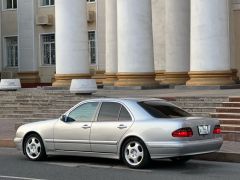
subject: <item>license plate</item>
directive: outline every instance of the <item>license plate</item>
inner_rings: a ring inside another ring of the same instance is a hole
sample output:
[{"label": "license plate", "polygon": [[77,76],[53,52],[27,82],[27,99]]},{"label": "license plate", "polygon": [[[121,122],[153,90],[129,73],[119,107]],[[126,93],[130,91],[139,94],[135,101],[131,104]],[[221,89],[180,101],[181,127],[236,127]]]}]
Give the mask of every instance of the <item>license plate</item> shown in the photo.
[{"label": "license plate", "polygon": [[200,135],[208,135],[210,132],[210,126],[208,125],[200,125],[202,126],[198,126],[198,130]]}]

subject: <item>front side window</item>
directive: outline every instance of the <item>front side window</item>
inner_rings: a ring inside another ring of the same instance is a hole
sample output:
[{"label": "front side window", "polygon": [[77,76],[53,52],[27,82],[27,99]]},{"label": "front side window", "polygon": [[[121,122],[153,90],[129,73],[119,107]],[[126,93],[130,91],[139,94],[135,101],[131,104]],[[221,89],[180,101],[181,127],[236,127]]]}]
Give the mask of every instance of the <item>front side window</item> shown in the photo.
[{"label": "front side window", "polygon": [[7,62],[7,66],[10,67],[17,67],[18,65],[18,38],[16,37],[7,37],[6,40],[6,50]]},{"label": "front side window", "polygon": [[102,103],[98,117],[98,121],[101,122],[118,121],[119,113],[121,109],[121,104],[112,102],[106,102]]},{"label": "front side window", "polygon": [[50,6],[55,4],[55,0],[42,0],[42,6]]},{"label": "front side window", "polygon": [[187,112],[175,106],[168,104],[157,101],[146,101],[144,102],[138,102],[138,104],[152,116],[156,118],[176,118],[185,117],[189,117],[192,115]]},{"label": "front side window", "polygon": [[56,64],[55,53],[55,35],[53,34],[45,34],[47,35],[42,35],[42,53],[43,61],[43,65],[54,65]]},{"label": "front side window", "polygon": [[96,35],[95,31],[90,31],[88,32],[89,44],[89,51],[90,63],[92,64],[96,64]]},{"label": "front side window", "polygon": [[68,118],[68,122],[75,122],[73,121],[82,122],[91,122],[93,119],[97,109],[98,103],[96,102],[89,102],[91,103],[86,103],[82,105],[81,105],[75,109],[69,114]]}]

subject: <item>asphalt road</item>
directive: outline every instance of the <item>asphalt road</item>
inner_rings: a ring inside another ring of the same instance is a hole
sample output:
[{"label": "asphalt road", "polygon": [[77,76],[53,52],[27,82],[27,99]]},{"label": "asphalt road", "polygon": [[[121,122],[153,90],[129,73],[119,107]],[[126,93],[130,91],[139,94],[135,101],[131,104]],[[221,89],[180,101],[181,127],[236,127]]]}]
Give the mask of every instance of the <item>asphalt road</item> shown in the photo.
[{"label": "asphalt road", "polygon": [[240,163],[228,163],[212,162],[192,160],[185,165],[176,165],[171,162],[166,160],[153,162],[152,166],[148,169],[142,170],[135,170],[129,169],[123,165],[120,161],[103,159],[74,157],[65,157],[61,156],[48,158],[47,161],[41,162],[33,162],[29,161],[20,153],[14,149],[8,149],[0,148],[0,180],[9,180],[13,179],[28,180],[101,180],[152,180],[180,180],[178,179],[187,180],[240,180]]}]

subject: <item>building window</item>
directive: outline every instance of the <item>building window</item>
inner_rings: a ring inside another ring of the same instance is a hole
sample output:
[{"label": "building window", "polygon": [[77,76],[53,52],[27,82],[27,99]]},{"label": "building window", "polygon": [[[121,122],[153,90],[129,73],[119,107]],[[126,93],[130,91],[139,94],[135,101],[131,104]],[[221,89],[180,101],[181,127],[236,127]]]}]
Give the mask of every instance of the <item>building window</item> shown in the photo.
[{"label": "building window", "polygon": [[6,40],[6,50],[7,62],[7,66],[10,67],[17,67],[18,65],[18,41],[17,37],[9,37],[5,38]]},{"label": "building window", "polygon": [[95,0],[87,0],[87,2],[95,2]]},{"label": "building window", "polygon": [[16,9],[17,7],[17,0],[4,0],[3,3],[3,8],[6,9]]},{"label": "building window", "polygon": [[42,0],[42,6],[50,6],[55,4],[55,0]]},{"label": "building window", "polygon": [[90,56],[89,54],[90,59],[90,63],[92,64],[96,64],[96,35],[95,31],[90,31],[88,32],[89,42],[89,52]]},{"label": "building window", "polygon": [[54,65],[56,64],[55,57],[55,35],[53,34],[44,34],[46,35],[42,35],[42,55],[43,59],[42,64],[45,65]]}]

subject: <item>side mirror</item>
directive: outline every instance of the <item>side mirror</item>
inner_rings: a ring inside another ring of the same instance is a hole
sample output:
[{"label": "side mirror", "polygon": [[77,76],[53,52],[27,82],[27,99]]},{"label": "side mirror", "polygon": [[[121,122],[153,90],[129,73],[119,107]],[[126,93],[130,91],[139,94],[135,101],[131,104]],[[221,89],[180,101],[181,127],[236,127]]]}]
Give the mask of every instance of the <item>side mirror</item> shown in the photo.
[{"label": "side mirror", "polygon": [[61,121],[66,122],[67,122],[67,116],[66,115],[62,115],[60,118]]}]

